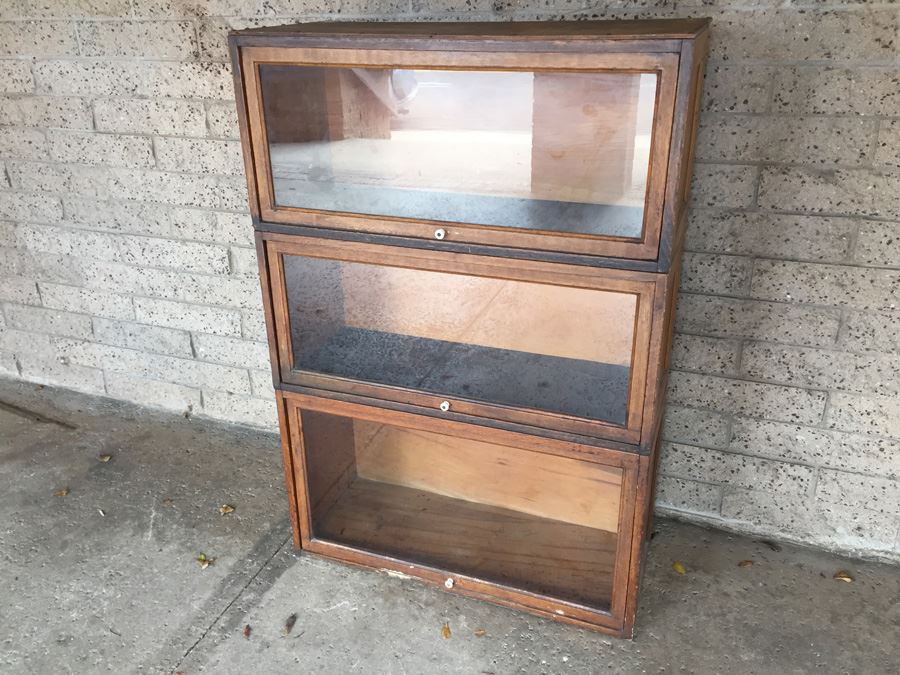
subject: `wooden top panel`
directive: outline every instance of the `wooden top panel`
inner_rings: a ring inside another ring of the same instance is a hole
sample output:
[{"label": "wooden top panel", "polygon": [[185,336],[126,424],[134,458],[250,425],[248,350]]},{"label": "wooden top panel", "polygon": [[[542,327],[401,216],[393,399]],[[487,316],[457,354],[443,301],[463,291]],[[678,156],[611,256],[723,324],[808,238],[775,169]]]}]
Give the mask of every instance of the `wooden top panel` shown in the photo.
[{"label": "wooden top panel", "polygon": [[421,39],[431,37],[469,39],[524,39],[528,40],[561,39],[645,40],[652,39],[691,39],[703,32],[711,21],[707,18],[696,19],[529,22],[318,22],[256,28],[231,32],[235,36],[277,37],[298,36],[311,36],[350,37],[361,36]]}]

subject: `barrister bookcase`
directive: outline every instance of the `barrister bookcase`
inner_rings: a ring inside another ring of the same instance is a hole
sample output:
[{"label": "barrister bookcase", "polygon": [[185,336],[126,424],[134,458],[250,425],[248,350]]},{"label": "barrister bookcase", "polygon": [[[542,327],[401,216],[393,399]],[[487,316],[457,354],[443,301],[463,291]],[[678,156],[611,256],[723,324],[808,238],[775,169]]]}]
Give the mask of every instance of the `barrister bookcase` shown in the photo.
[{"label": "barrister bookcase", "polygon": [[708,20],[523,23],[320,23],[242,30],[229,36],[250,203],[254,223],[295,544],[313,553],[431,582],[445,589],[613,634],[632,635],[641,558],[648,531],[701,81],[707,46]]}]

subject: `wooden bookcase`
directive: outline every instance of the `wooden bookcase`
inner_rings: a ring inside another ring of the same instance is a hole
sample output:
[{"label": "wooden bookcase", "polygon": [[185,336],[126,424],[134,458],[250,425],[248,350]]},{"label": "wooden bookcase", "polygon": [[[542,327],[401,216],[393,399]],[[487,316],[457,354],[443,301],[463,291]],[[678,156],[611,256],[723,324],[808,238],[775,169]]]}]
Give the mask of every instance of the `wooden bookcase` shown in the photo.
[{"label": "wooden bookcase", "polygon": [[251,212],[254,221],[295,544],[316,554],[432,581],[447,589],[621,636],[633,632],[640,564],[649,524],[702,74],[707,48],[708,20],[449,24],[319,23],[236,31],[230,38]]}]

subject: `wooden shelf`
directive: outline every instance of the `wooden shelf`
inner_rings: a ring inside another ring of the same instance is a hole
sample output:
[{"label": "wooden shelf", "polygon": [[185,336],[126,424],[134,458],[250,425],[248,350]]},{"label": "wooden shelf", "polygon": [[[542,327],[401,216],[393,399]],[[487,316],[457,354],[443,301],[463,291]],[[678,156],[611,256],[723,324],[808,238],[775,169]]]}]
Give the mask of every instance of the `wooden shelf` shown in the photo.
[{"label": "wooden shelf", "polygon": [[449,497],[430,492],[374,481],[355,478],[323,514],[314,519],[313,530],[316,537],[419,564],[458,573],[605,610],[609,608],[617,541],[615,533],[535,516],[512,510]]}]

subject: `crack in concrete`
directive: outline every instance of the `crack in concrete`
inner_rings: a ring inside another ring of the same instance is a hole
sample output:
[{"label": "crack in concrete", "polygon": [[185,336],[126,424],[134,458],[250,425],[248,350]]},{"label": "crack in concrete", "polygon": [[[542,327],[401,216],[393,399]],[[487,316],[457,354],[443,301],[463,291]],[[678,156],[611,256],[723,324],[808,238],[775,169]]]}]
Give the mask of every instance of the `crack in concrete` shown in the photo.
[{"label": "crack in concrete", "polygon": [[193,652],[220,621],[243,595],[248,588],[269,565],[272,561],[292,539],[291,535],[287,535],[275,549],[259,566],[256,570],[238,590],[231,600],[213,619],[198,638],[184,653],[170,670],[170,674],[176,673],[181,665]]},{"label": "crack in concrete", "polygon": [[28,420],[39,423],[52,424],[71,430],[77,430],[77,426],[68,422],[49,417],[27,408],[12,404],[6,401],[0,400],[0,409]]}]

